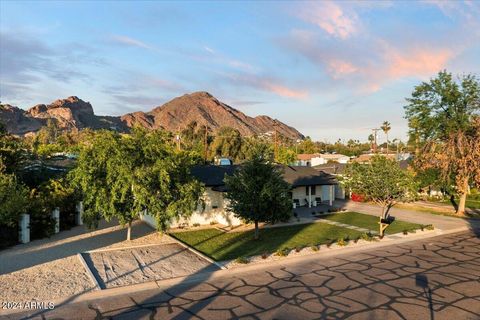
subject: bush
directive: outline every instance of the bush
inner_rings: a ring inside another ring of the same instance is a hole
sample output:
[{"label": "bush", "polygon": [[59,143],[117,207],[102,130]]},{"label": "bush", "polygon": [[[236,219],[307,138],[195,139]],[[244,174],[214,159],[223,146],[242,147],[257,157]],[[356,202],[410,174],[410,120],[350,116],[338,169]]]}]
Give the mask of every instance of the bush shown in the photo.
[{"label": "bush", "polygon": [[267,252],[265,252],[261,255],[262,259],[266,259],[269,255],[269,253]]},{"label": "bush", "polygon": [[297,253],[301,251],[303,248],[302,246],[297,246],[295,249],[295,250]]},{"label": "bush", "polygon": [[361,234],[360,238],[363,240],[368,241],[373,241],[374,239],[373,235],[369,232],[367,233],[365,233]]},{"label": "bush", "polygon": [[195,223],[194,222],[193,227],[199,227],[200,225],[200,223]]},{"label": "bush", "polygon": [[407,235],[408,234],[408,230],[406,229],[404,229],[403,232],[404,235]]},{"label": "bush", "polygon": [[217,223],[217,221],[212,221],[211,220],[210,225],[216,225]]},{"label": "bush", "polygon": [[425,228],[427,230],[434,230],[434,227],[431,223],[430,225],[426,225]]},{"label": "bush", "polygon": [[248,258],[241,256],[243,257],[239,257],[235,259],[235,262],[241,264],[247,264],[249,263],[249,259]]},{"label": "bush", "polygon": [[18,232],[18,224],[14,224],[13,226],[0,225],[0,250],[17,244],[19,235]]},{"label": "bush", "polygon": [[309,248],[311,248],[311,250],[317,252],[315,251],[319,251],[319,246],[313,245]]},{"label": "bush", "polygon": [[349,241],[349,237],[347,236],[337,239],[337,245],[341,246],[345,246],[348,245]]},{"label": "bush", "polygon": [[290,251],[290,249],[286,248],[282,248],[284,249],[278,249],[275,254],[275,255],[280,257],[284,257],[288,255]]}]

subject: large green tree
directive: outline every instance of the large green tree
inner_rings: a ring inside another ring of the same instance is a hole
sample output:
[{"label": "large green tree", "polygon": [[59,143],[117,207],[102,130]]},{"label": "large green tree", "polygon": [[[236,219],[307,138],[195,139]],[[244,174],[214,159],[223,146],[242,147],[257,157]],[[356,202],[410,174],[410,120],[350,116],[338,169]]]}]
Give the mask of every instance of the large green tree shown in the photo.
[{"label": "large green tree", "polygon": [[176,150],[172,144],[169,136],[161,131],[148,132],[140,129],[135,129],[131,135],[120,135],[116,133],[104,131],[96,134],[91,144],[84,147],[80,154],[77,167],[72,171],[71,176],[73,182],[83,193],[86,220],[91,224],[95,222],[100,214],[108,220],[115,217],[119,219],[120,223],[128,225],[127,239],[130,239],[131,222],[144,210],[155,217],[159,228],[163,231],[167,229],[172,219],[190,215],[197,206],[203,191],[202,186],[191,176],[189,171],[192,165],[199,161],[198,157],[194,157],[188,152]]},{"label": "large green tree", "polygon": [[440,170],[444,182],[454,184],[460,199],[457,209],[457,214],[464,214],[466,198],[470,183],[476,183],[480,164],[478,158],[472,157],[478,136],[477,118],[480,112],[480,83],[474,75],[465,75],[457,80],[448,72],[442,71],[434,78],[415,87],[411,97],[406,99],[408,103],[405,107],[406,115],[409,124],[411,140],[415,142],[417,153],[417,167],[424,169],[432,168]]},{"label": "large green tree", "polygon": [[347,166],[343,176],[342,183],[346,189],[354,193],[363,195],[367,201],[372,201],[382,207],[381,218],[386,220],[389,209],[399,202],[403,202],[413,200],[416,190],[413,175],[409,172],[400,168],[397,161],[389,159],[382,155],[373,156],[369,164],[352,163]]},{"label": "large green tree", "polygon": [[215,134],[211,149],[214,156],[227,157],[237,160],[241,157],[242,142],[242,137],[240,132],[236,129],[229,127],[221,127]]},{"label": "large green tree", "polygon": [[275,223],[276,222],[286,220],[290,217],[292,209],[291,199],[289,195],[290,188],[289,184],[284,181],[280,169],[260,155],[255,155],[252,159],[245,162],[232,176],[226,177],[226,184],[228,191],[225,196],[229,201],[229,209],[237,216],[248,222],[253,222],[255,225],[255,239],[259,239],[259,233],[258,226],[259,222]]},{"label": "large green tree", "polygon": [[14,226],[18,221],[20,214],[24,213],[28,205],[28,190],[19,182],[14,174],[5,173],[5,167],[2,161],[2,157],[0,157],[0,225]]}]

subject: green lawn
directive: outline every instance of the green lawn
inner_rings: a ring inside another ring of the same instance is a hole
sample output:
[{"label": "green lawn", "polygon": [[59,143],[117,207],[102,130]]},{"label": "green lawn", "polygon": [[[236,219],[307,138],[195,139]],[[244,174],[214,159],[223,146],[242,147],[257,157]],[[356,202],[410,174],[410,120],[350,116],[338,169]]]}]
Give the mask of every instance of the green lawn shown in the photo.
[{"label": "green lawn", "polygon": [[[355,212],[345,212],[343,213],[339,213],[328,215],[321,218],[323,219],[330,220],[363,228],[378,232],[379,228],[378,221],[379,223],[379,217]],[[396,220],[391,224],[389,225],[385,231],[386,234],[391,234],[403,232],[404,230],[419,229],[421,225],[413,223],[397,220]]]},{"label": "green lawn", "polygon": [[266,252],[272,253],[280,249],[288,248],[292,249],[298,246],[309,246],[321,244],[326,244],[343,237],[347,236],[351,239],[357,239],[361,234],[361,232],[349,229],[321,223],[306,224],[282,227],[260,229],[260,240],[254,240],[254,234],[253,230],[244,232],[236,232],[226,233],[216,229],[205,229],[173,233],[171,235],[201,252],[218,261],[234,259],[239,257],[246,256],[260,255]]},{"label": "green lawn", "polygon": [[[480,200],[474,199],[469,199],[467,198],[465,206],[467,207],[465,208],[476,209],[480,209]],[[444,200],[440,202],[443,203],[453,206],[450,200]],[[457,204],[458,206],[459,200],[460,199],[455,199],[455,201]]]}]

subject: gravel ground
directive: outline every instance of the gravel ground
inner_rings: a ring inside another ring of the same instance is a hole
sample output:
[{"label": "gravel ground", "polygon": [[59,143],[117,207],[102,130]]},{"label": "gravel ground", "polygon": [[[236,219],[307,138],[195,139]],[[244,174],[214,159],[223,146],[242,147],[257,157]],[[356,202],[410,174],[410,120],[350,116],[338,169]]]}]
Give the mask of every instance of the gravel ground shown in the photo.
[{"label": "gravel ground", "polygon": [[86,261],[102,288],[109,288],[135,284],[149,281],[179,277],[206,271],[214,271],[220,269],[198,255],[176,243],[167,244],[118,250],[95,252],[83,254]]},{"label": "gravel ground", "polygon": [[163,237],[145,224],[140,222],[134,223],[132,233],[133,240],[129,242],[124,240],[127,232],[115,222],[107,223],[102,221],[99,229],[91,232],[84,226],[75,227],[70,230],[61,232],[48,239],[35,240],[30,243],[15,246],[6,250],[0,251],[0,301],[28,301],[33,300],[46,301],[66,297],[94,289],[93,284],[79,260],[77,253],[92,250],[110,248],[119,248],[138,245],[170,243],[173,241],[168,237]]}]

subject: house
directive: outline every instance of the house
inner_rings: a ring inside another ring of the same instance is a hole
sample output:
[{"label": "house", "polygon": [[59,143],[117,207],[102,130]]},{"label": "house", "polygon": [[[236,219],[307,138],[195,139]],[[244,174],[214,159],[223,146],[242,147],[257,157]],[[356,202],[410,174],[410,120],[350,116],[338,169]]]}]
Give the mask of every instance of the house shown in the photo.
[{"label": "house", "polygon": [[[342,176],[344,172],[347,165],[348,164],[342,163],[327,163],[325,164],[317,165],[313,167],[315,170],[327,173],[336,176]],[[336,184],[335,187],[335,198],[338,199],[345,199],[345,191],[341,184]]]},{"label": "house", "polygon": [[350,159],[349,157],[341,154],[322,154],[316,153],[314,154],[298,154],[297,157],[296,165],[301,166],[314,166],[328,163],[329,162],[347,163]]},{"label": "house", "polygon": [[[228,210],[228,199],[224,198],[227,190],[224,179],[227,176],[233,175],[235,171],[239,169],[241,165],[201,165],[192,168],[191,173],[196,179],[203,183],[205,190],[203,197],[204,204],[199,206],[188,219],[181,219],[177,221],[172,221],[171,227],[176,227],[186,224],[190,225],[195,223],[204,224],[208,224],[213,221],[226,225],[236,226],[242,223],[240,219],[235,217],[233,213]],[[292,207],[303,206],[311,207],[325,203],[332,205],[335,198],[335,187],[338,183],[335,176],[324,172],[318,171],[310,167],[302,166],[291,166],[279,165],[283,173],[283,179],[291,185]],[[154,219],[145,213],[140,218],[155,227],[156,225]]]}]

